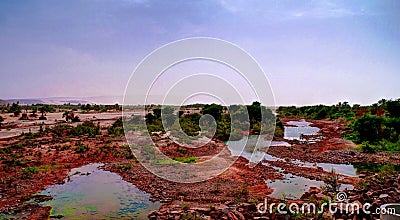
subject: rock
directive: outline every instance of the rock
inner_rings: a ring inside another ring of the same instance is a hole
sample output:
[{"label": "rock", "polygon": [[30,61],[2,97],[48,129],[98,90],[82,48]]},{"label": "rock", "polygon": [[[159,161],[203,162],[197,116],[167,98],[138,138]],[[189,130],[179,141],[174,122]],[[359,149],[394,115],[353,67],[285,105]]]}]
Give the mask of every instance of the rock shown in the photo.
[{"label": "rock", "polygon": [[216,211],[211,211],[209,214],[212,219],[217,219],[219,215],[220,214]]},{"label": "rock", "polygon": [[234,211],[235,217],[236,215],[238,219],[241,220],[246,220],[243,214],[237,211]]},{"label": "rock", "polygon": [[354,210],[348,210],[352,213],[361,213],[361,212],[363,205],[360,201],[357,200],[355,201],[351,204],[355,205],[350,207],[352,208],[354,207]]},{"label": "rock", "polygon": [[309,192],[305,192],[300,198],[301,200],[305,200],[305,199],[309,198],[310,194]]},{"label": "rock", "polygon": [[207,212],[211,211],[210,210],[210,208],[202,207],[194,207],[189,209],[191,210],[204,213]]},{"label": "rock", "polygon": [[52,199],[52,196],[44,195],[35,195],[31,197],[37,202],[42,202],[47,201]]},{"label": "rock", "polygon": [[364,178],[368,175],[361,173],[363,174],[361,174],[357,177],[361,178]]},{"label": "rock", "polygon": [[387,194],[381,194],[380,196],[379,194],[379,199],[384,199],[390,196]]},{"label": "rock", "polygon": [[395,180],[393,179],[388,179],[385,184],[385,187],[390,187],[394,185],[395,184]]},{"label": "rock", "polygon": [[238,220],[240,219],[236,217],[234,213],[230,212],[228,214],[228,219],[233,220]]},{"label": "rock", "polygon": [[320,201],[325,197],[325,195],[321,193],[318,193],[312,196],[317,200]]},{"label": "rock", "polygon": [[311,194],[316,194],[322,192],[320,191],[322,190],[317,187],[311,186],[308,192]]}]

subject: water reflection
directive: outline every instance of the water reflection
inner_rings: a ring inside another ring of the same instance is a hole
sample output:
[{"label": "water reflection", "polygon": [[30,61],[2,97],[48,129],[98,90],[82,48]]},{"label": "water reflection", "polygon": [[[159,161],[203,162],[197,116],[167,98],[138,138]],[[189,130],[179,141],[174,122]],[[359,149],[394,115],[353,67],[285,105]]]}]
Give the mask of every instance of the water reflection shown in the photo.
[{"label": "water reflection", "polygon": [[130,183],[125,181],[117,174],[99,169],[102,164],[97,163],[70,170],[70,181],[60,185],[54,185],[50,186],[39,194],[49,195],[53,196],[53,200],[47,201],[41,204],[52,207],[51,215],[63,215],[65,219],[87,218],[102,219],[123,218],[146,219],[149,212],[157,209],[162,205],[158,202],[151,202],[149,199],[150,195],[141,191],[136,187]]}]

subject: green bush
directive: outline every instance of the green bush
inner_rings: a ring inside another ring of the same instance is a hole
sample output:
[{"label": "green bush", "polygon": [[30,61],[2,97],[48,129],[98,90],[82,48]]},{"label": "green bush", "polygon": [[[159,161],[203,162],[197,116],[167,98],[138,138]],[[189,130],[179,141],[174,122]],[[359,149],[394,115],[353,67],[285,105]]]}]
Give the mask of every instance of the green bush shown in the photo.
[{"label": "green bush", "polygon": [[107,133],[113,136],[119,136],[124,135],[124,131],[122,119],[119,119],[117,120],[109,127],[107,131],[109,132]]},{"label": "green bush", "polygon": [[74,149],[76,153],[83,153],[89,150],[89,147],[87,145],[79,144],[78,145],[75,149]]},{"label": "green bush", "polygon": [[376,152],[376,148],[367,142],[364,142],[361,146],[361,148],[362,152],[367,153],[374,153]]},{"label": "green bush", "polygon": [[39,169],[36,167],[29,167],[22,169],[22,173],[24,177],[30,177],[32,173],[33,174],[39,172]]},{"label": "green bush", "polygon": [[179,162],[186,163],[196,163],[198,159],[199,158],[193,157],[177,157],[179,158],[175,158],[173,159]]},{"label": "green bush", "polygon": [[75,127],[72,127],[70,130],[70,134],[74,136],[87,135],[90,137],[94,137],[101,134],[100,127],[95,125],[93,122],[83,122],[83,123]]}]

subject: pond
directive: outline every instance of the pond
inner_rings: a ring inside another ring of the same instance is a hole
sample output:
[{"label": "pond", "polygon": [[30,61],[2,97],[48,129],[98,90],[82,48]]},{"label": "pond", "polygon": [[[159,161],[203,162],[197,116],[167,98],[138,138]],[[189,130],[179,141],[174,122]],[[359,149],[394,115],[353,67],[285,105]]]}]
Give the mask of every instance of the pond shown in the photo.
[{"label": "pond", "polygon": [[320,167],[325,171],[328,172],[330,172],[333,168],[337,174],[339,174],[351,177],[357,177],[358,175],[358,171],[353,164],[342,164],[322,163],[315,163],[305,162],[298,160],[291,160],[291,162],[299,166],[310,167],[315,167],[313,168]]},{"label": "pond", "polygon": [[[266,140],[261,137],[258,139],[259,135],[251,135],[246,137],[245,137],[240,140],[236,141],[227,141],[226,143],[233,156],[241,156],[252,162],[256,163],[260,162],[265,159],[272,160],[278,160],[279,158],[270,155],[266,152],[269,146],[290,146],[290,144],[286,142],[282,141],[272,141]],[[256,152],[253,150],[257,148]],[[243,148],[244,145],[244,150]]]},{"label": "pond", "polygon": [[303,119],[299,121],[290,121],[285,124],[291,125],[293,126],[284,126],[284,139],[293,140],[302,140],[301,135],[316,135],[320,129],[319,128],[310,126],[313,123],[307,122]]},{"label": "pond", "polygon": [[[277,180],[273,181],[267,180],[266,182],[270,188],[274,190],[269,196],[275,198],[284,199],[282,198],[293,199],[300,199],[301,195],[308,191],[312,186],[321,188],[325,183],[322,181],[312,180],[307,178],[295,175],[289,173],[285,174],[282,180]],[[354,186],[347,184],[341,184],[340,189],[341,191],[347,189],[353,189]],[[275,168],[279,170],[281,168]]]},{"label": "pond", "polygon": [[150,195],[141,191],[135,186],[130,183],[125,181],[117,174],[107,171],[102,170],[98,168],[104,164],[94,163],[78,168],[72,169],[70,173],[70,179],[64,184],[50,186],[39,194],[52,195],[53,199],[40,204],[52,207],[51,215],[62,215],[66,219],[87,218],[94,219],[111,219],[115,218],[146,219],[149,212],[156,210],[160,207],[161,203],[150,201]]}]

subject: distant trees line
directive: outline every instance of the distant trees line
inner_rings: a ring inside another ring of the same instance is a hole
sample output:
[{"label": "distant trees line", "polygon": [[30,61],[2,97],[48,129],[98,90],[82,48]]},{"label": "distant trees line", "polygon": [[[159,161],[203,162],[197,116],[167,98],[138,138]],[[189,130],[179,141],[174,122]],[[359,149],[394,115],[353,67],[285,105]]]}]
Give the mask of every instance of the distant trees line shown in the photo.
[{"label": "distant trees line", "polygon": [[394,117],[400,117],[400,99],[394,100],[389,100],[383,99],[369,106],[362,106],[358,104],[354,104],[352,107],[348,102],[339,102],[338,104],[329,106],[324,105],[304,106],[300,107],[292,106],[282,106],[278,108],[277,112],[280,117],[301,117],[313,119],[337,119],[342,118],[347,119],[351,119],[355,117],[360,117],[367,114],[372,115]]},{"label": "distant trees line", "polygon": [[[254,102],[250,105],[240,105],[222,106],[217,104],[213,104],[185,106],[186,110],[190,108],[197,109],[199,113],[196,112],[184,111],[180,109],[175,113],[175,109],[172,107],[155,108],[150,112],[146,114],[145,119],[147,127],[149,132],[161,131],[165,132],[165,128],[169,130],[174,134],[179,136],[178,128],[182,128],[183,132],[190,136],[197,136],[201,130],[211,133],[215,132],[215,137],[221,140],[227,140],[231,137],[232,138],[238,139],[247,133],[254,134],[272,133],[274,130],[276,118],[272,111],[259,103],[260,102]],[[280,126],[278,134],[283,136],[283,124],[279,123]],[[214,117],[203,117],[201,117],[207,115]],[[164,126],[163,123],[162,114],[164,117]]]},{"label": "distant trees line", "polygon": [[2,113],[11,113],[15,116],[19,116],[24,110],[26,112],[31,111],[31,117],[36,117],[37,111],[43,114],[48,113],[54,112],[58,109],[76,111],[80,110],[84,113],[89,111],[104,112],[111,110],[115,110],[120,111],[122,110],[122,106],[118,104],[110,105],[85,104],[81,104],[73,105],[69,103],[61,105],[33,104],[35,105],[20,105],[19,102],[8,104],[0,107]]}]

